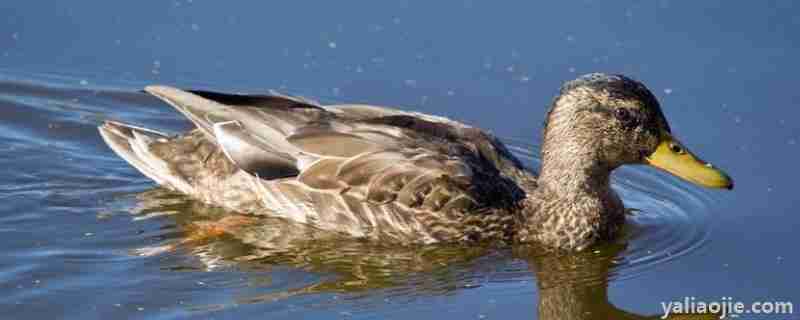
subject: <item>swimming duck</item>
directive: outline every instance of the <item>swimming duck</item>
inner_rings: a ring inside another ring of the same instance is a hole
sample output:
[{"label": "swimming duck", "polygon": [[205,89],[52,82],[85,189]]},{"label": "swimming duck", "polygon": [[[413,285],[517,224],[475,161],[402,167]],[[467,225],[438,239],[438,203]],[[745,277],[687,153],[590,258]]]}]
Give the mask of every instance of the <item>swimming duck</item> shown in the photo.
[{"label": "swimming duck", "polygon": [[625,206],[608,182],[611,171],[625,164],[648,164],[704,187],[732,189],[733,183],[727,174],[696,156],[674,137],[654,95],[640,82],[621,75],[593,73],[565,83],[547,113],[541,152],[542,165],[538,178],[518,161],[498,139],[483,130],[442,117],[361,104],[323,105],[305,98],[276,94],[244,95],[199,91],[186,91],[166,86],[148,86],[144,90],[174,107],[198,127],[186,133],[172,136],[158,131],[109,120],[99,127],[100,133],[110,148],[146,176],[165,187],[206,202],[241,213],[279,217],[339,234],[396,244],[493,241],[533,242],[559,250],[583,250],[597,241],[612,239],[625,221]]}]

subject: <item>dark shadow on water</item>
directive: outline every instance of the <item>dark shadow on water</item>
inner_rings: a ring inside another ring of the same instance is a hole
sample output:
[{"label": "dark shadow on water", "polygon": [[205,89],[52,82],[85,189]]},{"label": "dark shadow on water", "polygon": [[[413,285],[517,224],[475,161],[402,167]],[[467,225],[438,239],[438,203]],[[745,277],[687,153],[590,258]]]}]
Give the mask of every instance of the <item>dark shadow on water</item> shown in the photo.
[{"label": "dark shadow on water", "polygon": [[[515,281],[535,286],[539,301],[531,300],[531,319],[659,319],[660,315],[640,315],[617,308],[609,301],[608,286],[615,270],[622,262],[627,243],[606,244],[580,253],[563,254],[549,253],[535,246],[497,247],[491,245],[475,246],[440,245],[407,247],[385,246],[377,243],[355,240],[281,219],[238,215],[193,201],[162,189],[154,189],[137,195],[140,207],[136,211],[140,218],[169,214],[181,230],[165,245],[137,250],[139,254],[154,255],[176,250],[192,252],[202,266],[198,268],[164,268],[177,271],[218,268],[222,266],[240,271],[267,274],[285,268],[300,270],[321,275],[318,279],[298,285],[284,284],[264,294],[236,297],[233,305],[281,303],[301,296],[334,294],[343,296],[342,302],[353,304],[356,309],[369,309],[371,304],[390,299],[396,303],[447,295],[478,287],[493,281]],[[226,305],[192,307],[193,312],[202,313],[225,309]],[[714,315],[689,316],[683,315],[669,319],[715,319]],[[264,279],[262,283],[273,284],[272,279]]]}]

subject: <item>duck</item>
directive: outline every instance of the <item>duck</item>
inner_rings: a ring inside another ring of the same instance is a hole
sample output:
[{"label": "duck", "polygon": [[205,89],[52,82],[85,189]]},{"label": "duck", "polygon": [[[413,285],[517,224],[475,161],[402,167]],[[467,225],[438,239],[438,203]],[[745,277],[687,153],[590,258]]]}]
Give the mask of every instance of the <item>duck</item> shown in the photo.
[{"label": "duck", "polygon": [[624,165],[648,164],[699,186],[732,190],[734,181],[722,170],[700,159],[673,135],[656,97],[642,82],[620,74],[592,73],[564,83],[547,111],[541,146],[541,167],[538,176],[513,155],[502,141],[487,131],[444,117],[365,104],[324,105],[311,99],[272,92],[265,94],[241,94],[181,89],[160,85],[145,86],[144,91],[172,106],[194,124],[195,128],[178,135],[107,119],[99,127],[100,136],[114,152],[147,177],[163,187],[199,201],[253,217],[280,218],[326,232],[386,244],[477,243],[481,242],[532,243],[555,250],[580,251],[602,241],[614,240],[625,222],[627,209],[610,184],[610,173]]}]

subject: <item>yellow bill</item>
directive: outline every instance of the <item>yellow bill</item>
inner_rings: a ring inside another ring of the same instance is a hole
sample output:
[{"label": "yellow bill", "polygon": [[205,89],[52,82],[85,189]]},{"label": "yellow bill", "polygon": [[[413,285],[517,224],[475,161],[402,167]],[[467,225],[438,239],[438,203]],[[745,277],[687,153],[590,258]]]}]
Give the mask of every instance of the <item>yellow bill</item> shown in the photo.
[{"label": "yellow bill", "polygon": [[725,172],[698,158],[678,141],[671,136],[672,135],[665,131],[661,135],[661,140],[655,152],[654,152],[644,160],[650,165],[663,170],[688,181],[704,187],[733,189],[733,181]]}]

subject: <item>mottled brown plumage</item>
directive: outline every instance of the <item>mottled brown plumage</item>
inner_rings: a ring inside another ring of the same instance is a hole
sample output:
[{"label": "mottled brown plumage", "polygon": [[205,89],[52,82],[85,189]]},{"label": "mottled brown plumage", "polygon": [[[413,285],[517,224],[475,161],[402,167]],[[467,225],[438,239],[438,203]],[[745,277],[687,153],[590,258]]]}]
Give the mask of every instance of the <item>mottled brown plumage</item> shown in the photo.
[{"label": "mottled brown plumage", "polygon": [[580,250],[600,239],[612,238],[624,221],[624,205],[608,184],[611,170],[626,163],[640,163],[657,148],[660,132],[669,130],[655,98],[642,84],[624,77],[592,74],[567,83],[551,107],[544,136],[541,177],[537,180],[495,137],[479,129],[440,117],[365,105],[343,105],[325,106],[305,99],[280,95],[252,96],[181,90],[160,86],[151,86],[145,90],[175,107],[198,127],[191,132],[172,137],[156,131],[108,121],[99,130],[111,148],[143,173],[163,186],[241,213],[281,217],[345,235],[395,243],[421,243],[500,240],[534,241],[556,248]]}]

